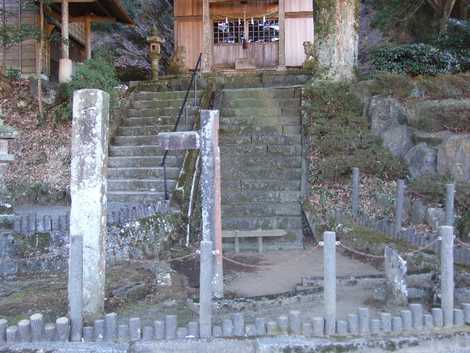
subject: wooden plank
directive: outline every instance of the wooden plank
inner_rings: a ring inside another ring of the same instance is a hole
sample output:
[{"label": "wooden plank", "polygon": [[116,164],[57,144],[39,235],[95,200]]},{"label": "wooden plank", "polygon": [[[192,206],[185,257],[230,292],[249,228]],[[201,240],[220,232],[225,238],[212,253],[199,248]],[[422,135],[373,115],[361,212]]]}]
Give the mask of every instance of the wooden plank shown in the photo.
[{"label": "wooden plank", "polygon": [[314,29],[313,18],[306,17],[308,18],[286,18],[286,66],[301,66],[305,60],[305,56],[303,44],[306,41],[314,42]]}]

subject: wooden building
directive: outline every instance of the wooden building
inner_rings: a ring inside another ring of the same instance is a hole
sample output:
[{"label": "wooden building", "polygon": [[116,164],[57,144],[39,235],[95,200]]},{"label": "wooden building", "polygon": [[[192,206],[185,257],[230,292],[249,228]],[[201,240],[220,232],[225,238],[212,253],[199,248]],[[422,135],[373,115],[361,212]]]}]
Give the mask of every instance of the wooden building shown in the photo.
[{"label": "wooden building", "polygon": [[303,43],[307,41],[313,42],[314,30],[312,0],[174,0],[175,24],[175,46],[186,48],[186,68],[193,68],[200,53],[203,53],[203,70],[208,71],[222,69],[296,67],[301,66],[305,59]]},{"label": "wooden building", "polygon": [[[67,59],[71,62],[81,62],[91,56],[91,26],[93,22],[104,22],[108,23],[119,22],[126,24],[132,24],[133,22],[119,0],[56,0],[44,8],[44,32],[47,39],[42,52],[42,73],[52,80],[58,80],[60,76],[61,59]],[[11,68],[20,70],[21,74],[26,77],[36,74],[39,55],[39,41],[35,39],[28,39],[17,45],[0,48],[0,61],[5,68]],[[40,16],[39,1],[33,0],[3,0],[0,4],[3,26],[30,26],[39,30],[41,21]],[[66,80],[70,78],[72,63],[67,74]]]}]

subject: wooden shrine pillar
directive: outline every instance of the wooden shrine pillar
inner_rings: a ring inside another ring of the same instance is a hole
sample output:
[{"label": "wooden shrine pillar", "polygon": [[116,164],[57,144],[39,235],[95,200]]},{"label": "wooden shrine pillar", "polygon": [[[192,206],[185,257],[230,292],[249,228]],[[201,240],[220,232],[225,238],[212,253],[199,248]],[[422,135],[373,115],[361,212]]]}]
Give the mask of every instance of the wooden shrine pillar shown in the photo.
[{"label": "wooden shrine pillar", "polygon": [[278,58],[279,63],[278,64],[280,68],[282,68],[286,66],[286,54],[285,49],[286,45],[285,40],[286,40],[285,31],[285,0],[279,0],[278,7],[279,32],[279,60]]},{"label": "wooden shrine pillar", "polygon": [[62,57],[59,64],[59,82],[62,83],[69,82],[72,77],[72,62],[69,57],[69,0],[62,0]]},{"label": "wooden shrine pillar", "polygon": [[92,55],[92,30],[91,26],[92,22],[90,16],[86,16],[85,19],[84,25],[85,33],[85,42],[86,60],[87,60],[91,59]]},{"label": "wooden shrine pillar", "polygon": [[203,0],[202,19],[203,23],[202,34],[202,72],[210,72],[212,68],[213,64],[213,33],[212,35],[213,27],[211,22],[210,13],[210,5],[209,0]]}]

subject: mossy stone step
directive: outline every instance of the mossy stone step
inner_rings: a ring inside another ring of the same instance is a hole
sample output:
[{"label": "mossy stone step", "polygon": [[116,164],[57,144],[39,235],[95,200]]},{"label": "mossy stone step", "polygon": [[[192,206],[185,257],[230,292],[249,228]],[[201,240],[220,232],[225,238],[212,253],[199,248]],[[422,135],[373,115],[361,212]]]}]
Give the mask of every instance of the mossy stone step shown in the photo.
[{"label": "mossy stone step", "polygon": [[[136,179],[163,178],[163,167],[143,168],[136,168],[128,167],[126,168],[108,168],[108,175],[109,179]],[[167,179],[176,179],[179,175],[180,168],[174,167],[167,167]]]},{"label": "mossy stone step", "polygon": [[[136,156],[151,156],[155,157],[159,156],[163,156],[164,152],[161,148],[155,145],[139,146],[121,146],[111,145],[109,151],[110,157],[116,157],[125,156],[129,157]],[[170,151],[168,155],[177,155],[181,157],[182,153],[178,151]]]},{"label": "mossy stone step", "polygon": [[222,226],[224,230],[245,230],[268,229],[302,229],[302,220],[300,216],[277,216],[259,217],[253,216],[251,217],[222,217]]},{"label": "mossy stone step", "polygon": [[159,116],[157,117],[133,117],[124,119],[122,123],[122,127],[136,127],[145,126],[166,125],[170,125],[174,126],[176,122],[177,118],[176,116]]},{"label": "mossy stone step", "polygon": [[[157,167],[161,166],[162,161],[164,157],[158,156],[136,156],[132,157],[126,156],[121,157],[110,157],[109,160],[108,166],[112,168],[115,167],[120,168],[133,167],[137,167],[141,168],[146,167]],[[167,156],[166,161],[166,167],[181,167],[182,159],[175,156]]]},{"label": "mossy stone step", "polygon": [[224,132],[220,134],[220,146],[229,145],[249,144],[258,145],[296,145],[301,144],[301,135],[293,135],[271,134],[256,134],[244,135],[232,134]]},{"label": "mossy stone step", "polygon": [[284,203],[268,203],[263,203],[236,204],[228,205],[224,205],[222,208],[222,217],[228,218],[232,218],[249,217],[255,214],[258,216],[297,216],[301,214],[301,206],[300,202]]},{"label": "mossy stone step", "polygon": [[121,126],[118,130],[118,136],[138,136],[153,135],[157,135],[161,132],[168,132],[174,130],[174,125],[151,125],[147,126],[132,126],[134,127]]},{"label": "mossy stone step", "polygon": [[272,192],[260,191],[240,192],[234,191],[228,192],[222,192],[222,204],[225,205],[245,203],[259,202],[300,202],[301,198],[300,191],[282,191]]},{"label": "mossy stone step", "polygon": [[127,146],[136,146],[149,145],[153,145],[157,146],[158,144],[158,135],[150,135],[148,136],[118,136],[114,137],[114,145]]},{"label": "mossy stone step", "polygon": [[266,168],[301,168],[302,161],[300,156],[268,156],[265,158],[261,158],[247,155],[239,157],[225,156],[221,159],[221,168],[223,169],[229,166],[237,165],[241,168],[254,167],[262,165]]},{"label": "mossy stone step", "polygon": [[164,199],[164,192],[151,192],[143,191],[145,192],[131,191],[127,192],[121,191],[112,191],[107,193],[107,197],[109,202],[118,203],[124,203],[128,204],[131,203],[140,204],[148,202],[156,202]]},{"label": "mossy stone step", "polygon": [[[134,93],[133,100],[139,101],[140,100],[154,100],[154,99],[158,100],[179,99],[183,99],[186,95],[186,91],[152,91],[141,91]],[[194,91],[189,94],[188,99],[194,97]],[[197,97],[200,97],[202,92],[198,90]]]},{"label": "mossy stone step", "polygon": [[[108,190],[117,192],[122,191],[149,191],[153,192],[157,191],[162,192],[164,191],[164,183],[163,179],[112,179],[108,181]],[[169,190],[173,190],[176,185],[176,180],[168,180],[167,183]]]},{"label": "mossy stone step", "polygon": [[130,118],[141,117],[149,117],[172,116],[177,116],[179,112],[180,108],[178,107],[161,107],[163,108],[145,109],[134,109],[132,108],[128,109],[128,117]]}]

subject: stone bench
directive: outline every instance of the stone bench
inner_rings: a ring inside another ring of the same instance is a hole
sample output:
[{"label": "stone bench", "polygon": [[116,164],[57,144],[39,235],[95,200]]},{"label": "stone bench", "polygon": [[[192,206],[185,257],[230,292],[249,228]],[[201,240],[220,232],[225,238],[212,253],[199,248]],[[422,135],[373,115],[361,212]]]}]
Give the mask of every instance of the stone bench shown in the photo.
[{"label": "stone bench", "polygon": [[223,231],[222,236],[224,240],[230,238],[234,239],[234,248],[236,253],[240,253],[240,238],[258,238],[258,252],[261,253],[263,252],[263,239],[266,238],[279,237],[283,237],[287,235],[287,233],[285,230],[277,229],[271,230],[265,230],[243,231],[234,230],[232,231]]}]

